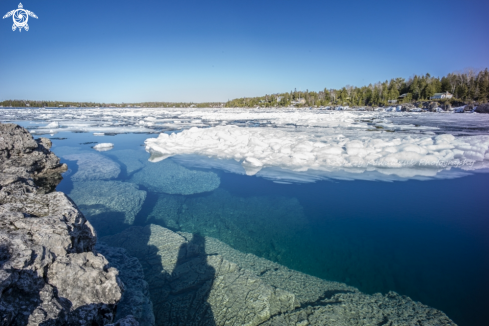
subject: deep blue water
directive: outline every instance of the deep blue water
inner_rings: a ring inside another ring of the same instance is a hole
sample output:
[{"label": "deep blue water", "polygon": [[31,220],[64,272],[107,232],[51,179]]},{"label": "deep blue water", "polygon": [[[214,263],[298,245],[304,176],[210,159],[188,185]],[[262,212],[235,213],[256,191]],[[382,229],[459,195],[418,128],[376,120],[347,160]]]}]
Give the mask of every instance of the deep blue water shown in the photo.
[{"label": "deep blue water", "polygon": [[[181,230],[215,237],[242,251],[253,253],[299,271],[325,279],[347,283],[367,293],[394,291],[441,310],[460,325],[489,325],[489,213],[489,174],[476,174],[462,178],[426,181],[381,182],[367,181],[322,181],[306,184],[279,184],[254,176],[247,176],[213,170],[220,178],[220,187],[212,192],[184,196],[149,193],[134,223],[139,225],[148,223],[147,216],[155,212],[158,200],[165,199],[181,205],[175,215]],[[115,144],[114,150],[129,149],[137,151],[137,157],[147,160],[149,156],[141,145],[152,135],[132,134],[98,137],[88,133],[60,133],[48,138],[66,138],[53,140],[55,154],[64,147],[95,152],[87,142],[110,142]],[[57,188],[70,194],[73,185],[68,175]],[[129,181],[131,176],[119,160],[123,170],[118,180]],[[170,225],[162,219],[152,219],[151,222],[175,229],[175,225]],[[78,168],[74,162],[62,160],[67,163],[74,174]],[[111,159],[111,151],[99,153]],[[98,229],[100,235],[108,232]]]}]

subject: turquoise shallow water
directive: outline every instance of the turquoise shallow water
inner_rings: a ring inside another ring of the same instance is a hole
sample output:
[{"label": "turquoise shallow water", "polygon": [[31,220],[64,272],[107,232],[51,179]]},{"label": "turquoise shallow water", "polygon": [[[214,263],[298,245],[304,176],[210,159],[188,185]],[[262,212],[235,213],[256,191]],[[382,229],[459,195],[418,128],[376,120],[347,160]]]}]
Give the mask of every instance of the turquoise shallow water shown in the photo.
[{"label": "turquoise shallow water", "polygon": [[[176,230],[198,233],[220,239],[236,249],[263,257],[300,271],[326,279],[344,282],[368,293],[395,291],[443,311],[459,325],[483,325],[489,323],[488,306],[489,276],[489,222],[487,216],[488,207],[489,174],[476,174],[462,178],[426,181],[383,182],[363,181],[323,181],[306,184],[279,184],[254,176],[239,175],[215,169],[194,169],[180,166],[178,158],[154,163],[146,162],[149,157],[142,145],[147,134],[126,134],[113,136],[97,137],[87,133],[58,133],[53,137],[53,150],[71,168],[57,189],[70,194],[94,225],[100,235],[116,234],[128,226],[154,223]],[[86,156],[88,152],[115,162],[115,166],[101,160],[107,170],[92,173],[86,169],[87,164],[76,160],[74,155]],[[91,148],[91,142],[110,142],[115,144],[114,149],[106,152],[97,152]],[[99,175],[115,173],[114,166],[120,170],[117,178],[101,179]]]}]

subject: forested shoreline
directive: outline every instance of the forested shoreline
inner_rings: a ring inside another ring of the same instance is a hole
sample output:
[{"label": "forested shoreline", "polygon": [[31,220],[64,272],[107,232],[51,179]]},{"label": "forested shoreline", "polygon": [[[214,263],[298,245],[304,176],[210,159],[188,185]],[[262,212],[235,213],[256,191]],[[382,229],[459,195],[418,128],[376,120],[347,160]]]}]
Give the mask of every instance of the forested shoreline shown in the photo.
[{"label": "forested shoreline", "polygon": [[381,106],[393,103],[411,103],[430,99],[436,93],[448,92],[454,96],[450,99],[443,99],[444,102],[483,103],[487,102],[489,97],[489,72],[487,68],[479,72],[468,70],[463,73],[452,73],[441,78],[432,76],[428,73],[423,76],[413,76],[407,80],[403,78],[395,78],[387,81],[360,87],[347,85],[340,89],[325,89],[319,92],[309,91],[302,92],[296,90],[284,93],[272,94],[259,97],[239,98],[227,102],[225,107],[253,107],[258,106],[267,107],[295,105],[300,106],[315,106],[338,105],[361,106]]},{"label": "forested shoreline", "polygon": [[428,73],[424,75],[415,75],[407,79],[401,78],[395,78],[366,86],[359,87],[347,85],[340,89],[331,89],[325,88],[321,91],[299,91],[295,90],[283,93],[269,94],[259,97],[246,97],[234,99],[227,102],[207,102],[203,103],[183,102],[152,102],[124,103],[82,102],[31,100],[7,100],[0,102],[0,106],[7,107],[118,107],[131,108],[146,107],[150,108],[165,107],[194,107],[198,108],[211,107],[282,107],[293,105],[300,107],[318,107],[332,105],[365,106],[383,106],[391,104],[416,103],[429,100],[437,93],[450,93],[453,97],[446,99],[440,99],[436,101],[453,104],[477,104],[489,102],[489,72],[487,68],[481,71],[467,70],[462,73],[451,73],[440,78],[432,76]]}]

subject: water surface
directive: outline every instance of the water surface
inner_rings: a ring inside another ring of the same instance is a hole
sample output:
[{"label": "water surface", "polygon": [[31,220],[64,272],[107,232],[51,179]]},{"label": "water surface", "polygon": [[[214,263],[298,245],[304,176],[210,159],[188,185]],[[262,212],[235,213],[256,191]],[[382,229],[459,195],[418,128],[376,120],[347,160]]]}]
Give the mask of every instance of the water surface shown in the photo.
[{"label": "water surface", "polygon": [[[83,168],[68,155],[92,153],[105,157],[121,167],[117,179],[98,181],[136,184],[136,191],[147,192],[144,201],[136,210],[131,222],[127,223],[128,214],[112,206],[87,204],[86,199],[75,200],[95,226],[99,235],[115,234],[132,225],[159,224],[170,229],[196,233],[217,238],[238,250],[255,254],[299,271],[325,279],[347,283],[367,293],[394,291],[443,311],[459,325],[484,325],[489,323],[489,296],[489,222],[487,217],[489,185],[489,173],[460,174],[453,168],[454,178],[387,182],[355,180],[321,180],[311,183],[278,183],[256,176],[233,173],[218,168],[219,162],[206,169],[192,167],[188,157],[175,157],[153,163],[148,162],[150,155],[144,150],[143,141],[152,135],[145,134],[126,134],[98,137],[90,133],[59,132],[54,135],[42,135],[53,140],[53,150],[70,168],[57,190],[75,194],[76,189],[86,189],[91,181],[74,181],[70,178]],[[172,183],[171,174],[164,172],[170,169],[183,178],[192,175],[197,176],[188,187],[174,189],[162,188]],[[100,142],[114,143],[114,149],[104,152],[97,152],[91,147]],[[130,187],[122,203],[130,205],[133,192]],[[105,195],[116,203],[119,199],[116,192]],[[197,179],[203,183],[192,187],[192,183]],[[212,184],[217,178],[219,186]]]}]

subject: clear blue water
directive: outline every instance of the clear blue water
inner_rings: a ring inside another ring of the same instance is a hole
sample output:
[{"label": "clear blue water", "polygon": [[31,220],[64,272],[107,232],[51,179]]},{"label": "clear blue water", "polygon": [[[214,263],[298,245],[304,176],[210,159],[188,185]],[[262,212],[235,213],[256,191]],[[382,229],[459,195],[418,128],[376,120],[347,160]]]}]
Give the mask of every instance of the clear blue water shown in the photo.
[{"label": "clear blue water", "polygon": [[[139,189],[148,190],[147,197],[134,221],[135,225],[156,223],[172,229],[199,233],[217,238],[237,249],[270,259],[293,269],[325,279],[343,282],[354,286],[367,293],[395,291],[443,311],[459,325],[489,325],[489,215],[489,174],[476,174],[462,178],[442,180],[390,182],[356,181],[323,181],[306,184],[279,184],[254,176],[239,175],[212,169],[220,179],[220,186],[213,191],[190,195],[174,195],[151,191],[142,184]],[[67,146],[74,152],[94,151],[87,142],[110,142],[115,144],[114,150],[98,153],[119,163],[123,169],[117,180],[131,183],[137,170],[133,171],[113,155],[114,151],[124,149],[134,150],[134,157],[146,161],[149,157],[142,144],[151,134],[124,134],[113,136],[97,137],[87,133],[59,133],[53,136],[53,151],[58,154],[66,152]],[[70,194],[75,184],[69,179],[79,168],[74,161],[63,160],[71,169],[57,189]],[[96,232],[102,235],[118,232],[120,228],[106,228],[100,223]],[[148,170],[156,167],[164,162],[148,163]],[[114,224],[119,223],[114,216]],[[121,223],[121,228],[129,226]]]}]

